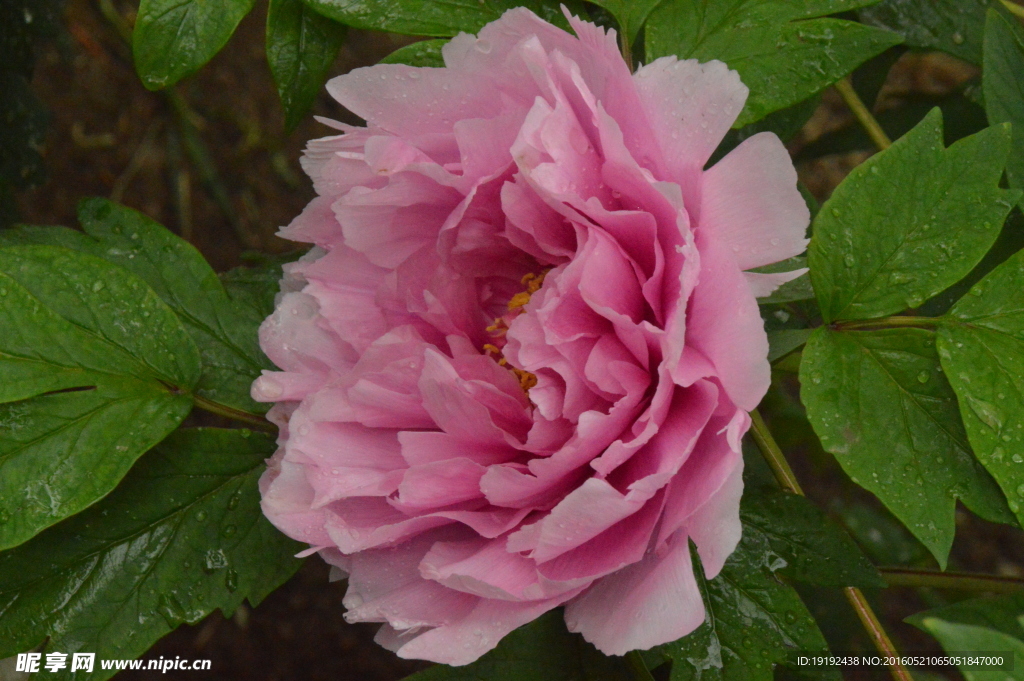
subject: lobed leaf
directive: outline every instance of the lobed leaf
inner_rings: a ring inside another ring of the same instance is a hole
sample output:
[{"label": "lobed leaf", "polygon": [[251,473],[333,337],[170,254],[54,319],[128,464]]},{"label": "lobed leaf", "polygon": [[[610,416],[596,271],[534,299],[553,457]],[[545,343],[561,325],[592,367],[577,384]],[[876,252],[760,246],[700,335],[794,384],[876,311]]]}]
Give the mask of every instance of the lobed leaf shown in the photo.
[{"label": "lobed leaf", "polygon": [[615,17],[621,31],[626,36],[628,45],[632,45],[635,41],[640,30],[651,13],[663,0],[594,0],[595,4],[607,10]]},{"label": "lobed leaf", "polygon": [[286,129],[293,130],[311,108],[326,79],[327,72],[333,63],[345,37],[346,27],[315,12],[300,0],[270,0],[266,26],[266,49],[268,62],[284,109]]},{"label": "lobed leaf", "polygon": [[897,329],[839,332],[822,327],[814,333],[804,350],[800,370],[801,396],[811,423],[826,450],[833,454],[854,482],[874,493],[933,554],[944,568],[955,531],[954,515],[957,498],[985,518],[1003,522],[1013,522],[1006,502],[992,478],[973,456],[957,410],[956,398],[940,366],[935,344],[935,333],[922,329]]},{"label": "lobed leaf", "polygon": [[136,69],[145,87],[151,90],[158,90],[173,84],[194,72],[210,60],[226,43],[240,22],[254,6],[256,0],[141,0],[133,34],[133,55]]},{"label": "lobed leaf", "polygon": [[997,187],[1009,148],[1009,132],[1005,126],[994,126],[943,149],[941,113],[936,109],[903,138],[854,169],[835,191],[815,218],[808,258],[812,281],[825,323],[840,319],[870,319],[917,306],[964,277],[984,256],[998,236],[1003,221],[1020,193]]},{"label": "lobed leaf", "polygon": [[951,384],[957,395],[967,434],[978,458],[1000,485],[1018,519],[1024,521],[1024,293],[1024,250],[1019,252],[994,269],[951,308],[939,330],[938,352]]},{"label": "lobed leaf", "polygon": [[886,587],[885,583],[875,568],[846,532],[806,498],[764,486],[748,487],[742,496],[741,517],[750,548],[757,547],[766,558],[768,566],[783,577],[822,586]]},{"label": "lobed leaf", "polygon": [[985,24],[983,79],[982,83],[987,117],[990,123],[1012,123],[1012,150],[1007,160],[1006,171],[1010,186],[1024,189],[1024,80],[1021,76],[1024,71],[1024,31],[1017,20],[990,9]]},{"label": "lobed leaf", "polygon": [[202,360],[202,373],[194,390],[195,394],[231,407],[262,414],[268,407],[252,400],[249,394],[251,384],[263,368],[273,368],[259,348],[257,328],[267,314],[248,305],[239,305],[227,293],[214,271],[195,248],[143,214],[103,199],[84,200],[79,207],[79,219],[86,233],[60,227],[23,227],[0,234],[0,244],[50,244],[72,249],[102,258],[131,272],[145,281],[178,316],[199,350]]},{"label": "lobed leaf", "polygon": [[190,411],[192,401],[188,394],[201,374],[199,352],[176,316],[142,280],[127,271],[92,256],[53,246],[27,245],[0,249],[0,427],[0,549],[20,544],[56,522],[82,510],[107,494],[141,455],[171,432]]},{"label": "lobed leaf", "polygon": [[[43,532],[26,544],[0,554],[0,658],[29,650],[46,641],[48,650],[96,652],[98,658],[135,658],[145,652],[156,640],[183,623],[195,623],[218,608],[227,616],[246,598],[255,605],[290,576],[301,562],[291,556],[302,547],[273,528],[260,512],[257,482],[275,445],[271,437],[242,430],[186,429],[176,432],[145,456],[109,497],[83,513]],[[52,678],[100,681],[116,673],[96,665],[92,673],[59,671]]]},{"label": "lobed leaf", "polygon": [[[542,0],[303,0],[315,11],[338,22],[357,28],[423,36],[450,37],[462,32],[475,33],[486,24],[499,18],[506,11],[515,7],[525,6],[549,22],[567,28],[567,23],[559,8],[559,3]],[[574,14],[582,14],[582,4],[575,2],[564,2]]]},{"label": "lobed leaf", "polygon": [[960,0],[884,0],[860,10],[859,15],[862,22],[901,34],[909,47],[941,50],[975,64],[981,64],[986,6],[990,6],[990,0],[979,0],[975,2]]},{"label": "lobed leaf", "polygon": [[708,0],[665,0],[651,13],[646,25],[645,42],[648,60],[668,55],[707,61],[718,58],[737,71],[751,93],[734,127],[738,128],[758,120],[770,113],[799,103],[845,76],[866,60],[901,42],[901,37],[892,32],[848,21],[821,17],[869,4],[874,0],[727,0],[723,2]]},{"label": "lobed leaf", "polygon": [[979,653],[997,652],[1011,655],[1010,664],[997,671],[991,667],[987,669],[963,665],[959,668],[968,681],[1019,681],[1024,678],[1020,663],[1024,658],[1024,624],[1021,620],[1021,614],[1024,610],[1024,595],[1015,594],[995,597],[977,598],[938,608],[911,616],[906,621],[936,637],[948,653],[955,654],[967,651]]},{"label": "lobed leaf", "polygon": [[[794,589],[780,580],[774,573],[786,563],[765,548],[760,540],[745,531],[739,546],[726,563],[721,573],[714,580],[707,580],[700,569],[694,570],[706,608],[705,622],[692,633],[677,641],[654,648],[646,657],[672,660],[671,681],[771,681],[774,677],[774,668],[791,660],[792,654],[798,651],[827,653],[827,645],[814,620]],[[831,669],[822,673],[818,678],[839,679],[838,671]],[[699,559],[694,552],[695,566],[699,566]]]}]

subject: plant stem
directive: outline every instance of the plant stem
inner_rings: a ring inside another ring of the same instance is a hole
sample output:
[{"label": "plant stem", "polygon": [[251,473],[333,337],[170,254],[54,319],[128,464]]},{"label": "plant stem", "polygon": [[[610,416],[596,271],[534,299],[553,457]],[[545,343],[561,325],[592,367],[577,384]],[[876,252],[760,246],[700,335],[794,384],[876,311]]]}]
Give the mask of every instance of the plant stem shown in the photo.
[{"label": "plant stem", "polygon": [[276,427],[264,418],[260,416],[241,410],[230,407],[207,399],[198,395],[192,395],[194,405],[199,408],[212,413],[248,424],[252,428],[266,432],[276,432]]},{"label": "plant stem", "polygon": [[625,658],[631,670],[636,681],[655,681],[653,676],[647,667],[640,652],[635,650],[627,653]]},{"label": "plant stem", "polygon": [[889,586],[926,587],[945,589],[971,591],[985,591],[993,593],[1013,593],[1024,589],[1024,578],[1001,576],[976,573],[942,572],[933,570],[898,567],[879,568],[879,571]]},{"label": "plant stem", "polygon": [[1020,18],[1024,18],[1024,7],[1021,6],[1013,2],[1006,0],[1001,0],[1002,4],[1006,7],[1006,9],[1016,16]]},{"label": "plant stem", "polygon": [[853,587],[846,587],[844,591],[848,601],[850,602],[879,652],[890,662],[889,666],[891,674],[896,681],[913,681],[913,677],[905,666],[898,661],[899,654],[891,640],[861,591]]},{"label": "plant stem", "polygon": [[[892,676],[897,681],[913,681],[909,671],[895,659],[898,654],[891,640],[861,591],[854,587],[848,587],[843,590],[846,597],[853,607],[875,646],[883,656],[887,658]],[[751,412],[753,438],[767,461],[780,485],[789,492],[803,496],[803,492],[796,477],[757,409]]]},{"label": "plant stem", "polygon": [[891,316],[879,319],[842,321],[837,322],[832,325],[835,330],[843,330],[882,329],[915,327],[933,329],[941,323],[939,319],[931,317],[903,316]]},{"label": "plant stem", "polygon": [[756,409],[751,412],[753,438],[767,461],[780,485],[786,490],[794,494],[804,496],[804,493],[796,477],[770,432],[760,413]]},{"label": "plant stem", "polygon": [[848,76],[835,83],[835,87],[851,111],[865,130],[872,141],[880,150],[884,150],[891,146],[891,141],[854,89]]}]

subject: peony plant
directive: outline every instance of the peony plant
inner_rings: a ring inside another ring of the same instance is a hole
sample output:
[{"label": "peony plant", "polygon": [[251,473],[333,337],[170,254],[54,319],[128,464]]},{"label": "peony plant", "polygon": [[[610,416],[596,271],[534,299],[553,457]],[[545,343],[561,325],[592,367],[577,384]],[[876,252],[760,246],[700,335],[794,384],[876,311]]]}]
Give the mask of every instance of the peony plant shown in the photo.
[{"label": "peony plant", "polygon": [[[856,0],[680,0],[580,3],[270,0],[266,49],[290,127],[306,115],[349,26],[427,37],[325,84],[330,96],[365,125],[319,119],[337,134],[310,141],[301,163],[318,195],[279,235],[302,246],[302,255],[217,274],[193,246],[138,212],[100,198],[82,201],[78,228],[20,226],[0,231],[0,655],[88,651],[102,658],[137,658],[171,629],[263,599],[307,560],[325,560],[345,583],[345,620],[380,624],[375,640],[401,657],[440,662],[409,679],[771,679],[786,674],[835,679],[851,640],[896,680],[942,665],[1006,676],[1024,645],[1022,579],[948,570],[959,513],[1018,537],[1024,510],[1024,257],[1018,236],[1024,185],[1024,10],[1007,0],[970,4]],[[221,48],[253,3],[142,0],[131,37],[136,67],[147,88],[165,88],[199,68]],[[940,108],[917,111],[892,142],[897,120],[872,114],[869,81],[907,48],[944,51],[979,67],[980,82],[961,98],[985,115],[976,125],[952,125]],[[876,149],[819,206],[801,187],[786,143],[832,86]],[[944,595],[908,618],[952,657],[918,656],[878,613],[884,588],[933,589]],[[863,634],[836,633],[842,600],[863,626]],[[846,493],[828,501],[815,468],[830,470]],[[54,670],[55,677],[105,679],[113,670]],[[195,410],[216,414],[224,428],[184,423]],[[1004,595],[964,599],[970,590]]]}]

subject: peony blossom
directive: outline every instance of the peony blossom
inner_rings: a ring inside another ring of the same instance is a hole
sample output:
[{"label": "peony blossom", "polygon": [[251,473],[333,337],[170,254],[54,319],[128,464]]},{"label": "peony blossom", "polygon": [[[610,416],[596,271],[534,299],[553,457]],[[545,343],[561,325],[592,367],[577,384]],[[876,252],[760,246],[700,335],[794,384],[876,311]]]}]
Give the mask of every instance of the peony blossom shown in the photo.
[{"label": "peony blossom", "polygon": [[347,575],[346,620],[383,623],[376,640],[402,656],[459,665],[474,661],[512,630],[561,605],[567,626],[610,655],[676,640],[703,623],[705,615],[691,560],[692,539],[707,577],[715,577],[740,539],[741,439],[769,383],[768,346],[756,299],[801,272],[758,274],[747,271],[803,252],[808,215],[787,150],[773,134],[755,134],[706,171],[706,163],[744,105],[748,90],[723,63],[661,58],[631,74],[612,33],[570,16],[575,37],[520,7],[473,35],[461,34],[444,47],[444,69],[381,64],[334,78],[327,86],[335,100],[368,122],[364,128],[323,120],[341,133],[311,142],[302,161],[319,195],[280,235],[315,247],[287,268],[276,310],[260,329],[261,346],[281,371],[267,372],[252,386],[255,399],[276,402],[269,417],[280,426],[280,446],[261,481],[264,512],[274,524]]}]

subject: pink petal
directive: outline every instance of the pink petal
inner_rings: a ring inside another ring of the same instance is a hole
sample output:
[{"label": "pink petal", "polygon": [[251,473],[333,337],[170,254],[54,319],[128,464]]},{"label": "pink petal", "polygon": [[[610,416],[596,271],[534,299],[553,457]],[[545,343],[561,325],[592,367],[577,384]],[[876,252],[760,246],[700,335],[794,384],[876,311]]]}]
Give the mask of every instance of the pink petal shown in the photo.
[{"label": "pink petal", "polygon": [[662,57],[640,68],[633,76],[641,103],[660,145],[664,166],[659,178],[677,182],[683,189],[684,200],[693,219],[698,205],[700,175],[704,166],[742,109],[749,89],[742,84],[737,73],[718,61],[701,64],[694,60],[679,61],[674,57]]},{"label": "pink petal", "polygon": [[713,365],[726,393],[737,406],[748,411],[755,408],[767,390],[770,382],[770,366],[767,360],[768,344],[758,306],[743,275],[725,246],[713,242],[701,232],[697,233],[697,241],[701,254],[700,281],[694,290],[687,316],[688,321],[686,342],[702,353]]},{"label": "pink petal", "polygon": [[569,630],[580,633],[606,655],[623,655],[631,650],[646,649],[681,638],[695,629],[704,621],[704,606],[693,572],[686,533],[676,533],[660,551],[649,554],[640,562],[601,579],[582,595],[566,607],[566,622]]},{"label": "pink petal", "polygon": [[550,599],[517,603],[497,600],[481,599],[469,615],[452,624],[433,628],[413,638],[396,650],[399,657],[410,659],[424,659],[448,665],[459,666],[471,663],[495,647],[505,635],[563,603],[581,590],[577,589]]},{"label": "pink petal", "polygon": [[396,134],[411,135],[451,131],[455,121],[466,118],[490,118],[498,113],[500,105],[498,93],[485,78],[467,73],[459,73],[449,69],[421,68],[398,64],[380,64],[357,69],[328,81],[327,90],[342,105],[370,123]]},{"label": "pink petal", "polygon": [[408,512],[444,507],[482,497],[479,481],[487,468],[467,458],[459,457],[413,467],[405,471],[398,489],[398,506]]},{"label": "pink petal", "polygon": [[699,229],[726,245],[734,253],[738,266],[744,270],[777,262],[802,253],[809,242],[804,236],[811,216],[805,201],[797,189],[797,175],[787,150],[773,133],[763,132],[746,139],[713,167],[704,173]]}]

